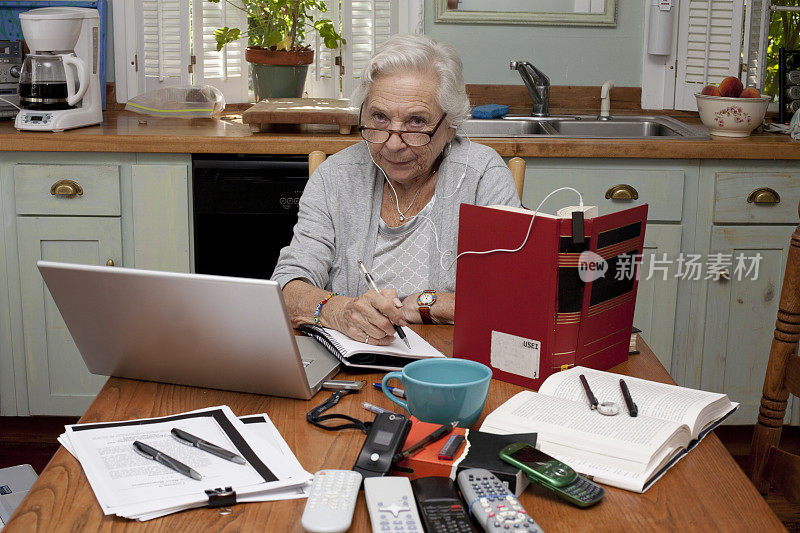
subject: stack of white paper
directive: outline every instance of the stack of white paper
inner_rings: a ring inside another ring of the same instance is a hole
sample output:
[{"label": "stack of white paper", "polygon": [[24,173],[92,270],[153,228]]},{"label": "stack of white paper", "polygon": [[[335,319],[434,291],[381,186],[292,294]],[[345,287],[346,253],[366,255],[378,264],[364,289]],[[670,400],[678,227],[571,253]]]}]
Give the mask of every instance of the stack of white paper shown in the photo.
[{"label": "stack of white paper", "polygon": [[[165,417],[106,423],[69,425],[58,441],[79,460],[104,513],[143,521],[186,509],[206,505],[209,500],[204,490],[231,487],[237,492],[237,502],[254,502],[307,497],[313,475],[305,471],[266,414],[252,415],[237,419],[228,406],[219,406]],[[202,480],[195,480],[138,454],[132,443],[138,440],[187,465],[202,475]],[[171,435],[172,428],[177,428],[242,456],[247,464],[241,465],[180,442]]]}]

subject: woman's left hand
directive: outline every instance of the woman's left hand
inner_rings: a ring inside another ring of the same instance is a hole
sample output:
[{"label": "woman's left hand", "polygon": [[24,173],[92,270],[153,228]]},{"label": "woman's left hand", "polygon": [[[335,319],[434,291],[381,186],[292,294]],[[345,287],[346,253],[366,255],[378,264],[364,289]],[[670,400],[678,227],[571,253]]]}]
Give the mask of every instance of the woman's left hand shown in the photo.
[{"label": "woman's left hand", "polygon": [[410,323],[418,324],[422,322],[422,319],[418,308],[417,299],[420,293],[413,293],[402,300],[402,306],[400,309],[405,320]]}]

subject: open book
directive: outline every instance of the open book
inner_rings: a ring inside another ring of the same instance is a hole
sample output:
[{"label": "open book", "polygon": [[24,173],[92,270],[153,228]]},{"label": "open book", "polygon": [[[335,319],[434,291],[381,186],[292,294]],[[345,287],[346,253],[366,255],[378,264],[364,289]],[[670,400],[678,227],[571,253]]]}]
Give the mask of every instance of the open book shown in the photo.
[{"label": "open book", "polygon": [[445,356],[410,328],[403,328],[410,343],[410,350],[400,338],[396,336],[388,346],[378,346],[355,341],[339,331],[310,324],[304,324],[298,328],[303,333],[315,339],[319,342],[345,365],[352,368],[361,368],[392,371],[400,369],[413,360]]},{"label": "open book", "polygon": [[[738,407],[724,394],[700,391],[576,366],[552,375],[541,385],[539,392],[527,391],[518,393],[486,417],[480,431],[499,433],[538,432],[537,447],[598,482],[637,492],[643,492],[670,467],[697,444],[700,440]],[[621,409],[617,416],[605,416],[591,409],[579,379],[580,374],[585,375],[598,402],[616,402]],[[629,416],[619,384],[619,378],[624,378],[639,412],[637,418]]]}]

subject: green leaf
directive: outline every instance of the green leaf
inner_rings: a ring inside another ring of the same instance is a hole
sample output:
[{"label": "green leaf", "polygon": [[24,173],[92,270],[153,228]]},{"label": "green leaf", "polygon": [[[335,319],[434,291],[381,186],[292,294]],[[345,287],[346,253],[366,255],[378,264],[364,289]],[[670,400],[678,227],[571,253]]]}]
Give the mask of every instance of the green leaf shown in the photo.
[{"label": "green leaf", "polygon": [[237,28],[230,28],[226,27],[220,28],[214,31],[214,35],[216,39],[217,45],[217,51],[220,51],[224,45],[237,40],[241,38],[241,30]]},{"label": "green leaf", "polygon": [[283,40],[285,36],[285,32],[278,31],[274,31],[267,34],[264,38],[264,42],[263,46],[266,48],[276,45]]}]

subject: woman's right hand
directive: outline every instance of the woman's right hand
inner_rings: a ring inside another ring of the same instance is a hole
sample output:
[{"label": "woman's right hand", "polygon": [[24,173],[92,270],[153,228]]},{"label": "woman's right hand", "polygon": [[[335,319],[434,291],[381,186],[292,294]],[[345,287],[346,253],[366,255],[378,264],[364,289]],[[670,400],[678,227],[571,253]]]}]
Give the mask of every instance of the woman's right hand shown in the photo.
[{"label": "woman's right hand", "polygon": [[379,345],[387,345],[391,343],[396,334],[393,323],[403,327],[407,325],[401,310],[402,305],[394,289],[385,289],[379,292],[371,290],[355,298],[349,298],[341,296],[334,298],[324,306],[321,312],[324,322],[335,329],[344,333],[356,341]]}]

